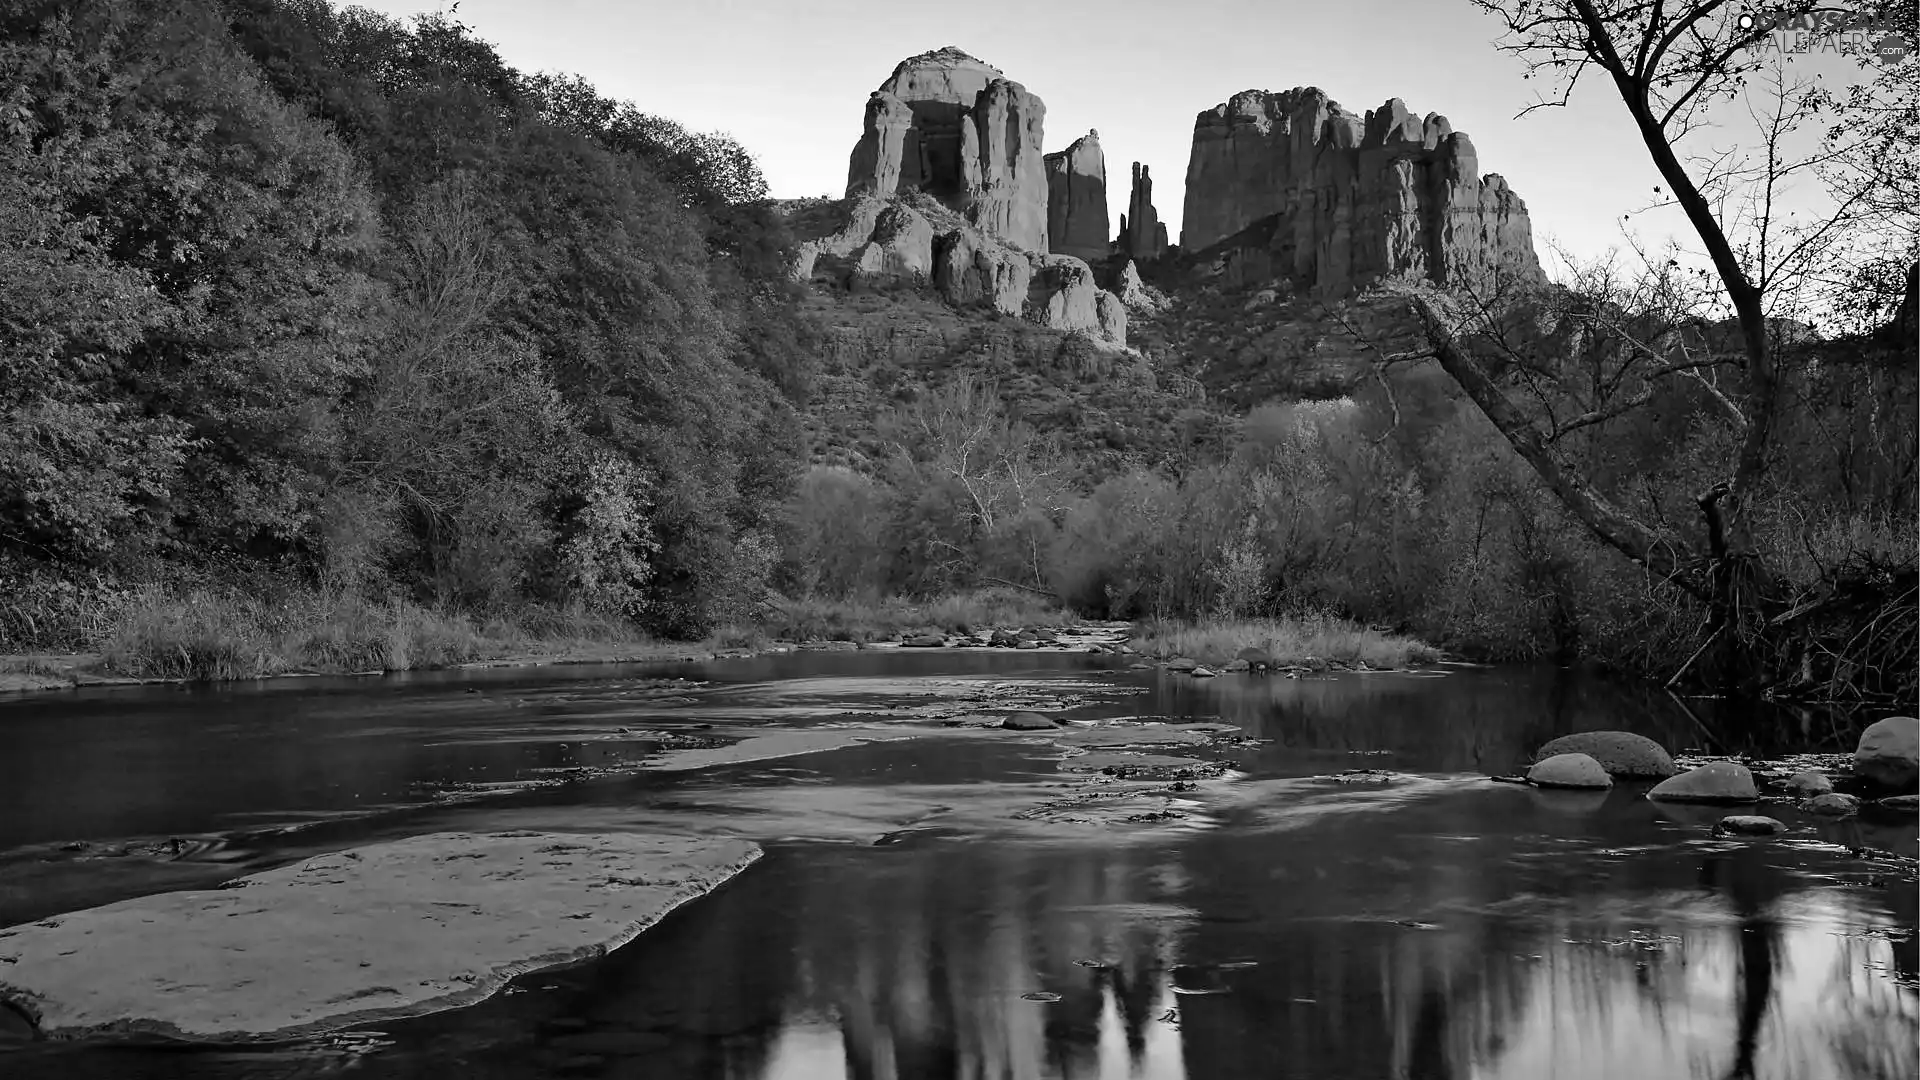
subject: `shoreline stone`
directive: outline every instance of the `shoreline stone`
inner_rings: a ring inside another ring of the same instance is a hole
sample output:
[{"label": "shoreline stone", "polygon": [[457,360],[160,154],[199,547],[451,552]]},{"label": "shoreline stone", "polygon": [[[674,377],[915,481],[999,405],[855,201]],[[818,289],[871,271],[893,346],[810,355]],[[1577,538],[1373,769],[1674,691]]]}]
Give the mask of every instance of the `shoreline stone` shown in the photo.
[{"label": "shoreline stone", "polygon": [[504,832],[431,834],[329,854],[240,879],[221,888],[163,893],[70,913],[0,932],[0,1000],[28,1017],[42,1038],[157,1036],[193,1041],[248,1042],[302,1037],[360,1024],[443,1011],[483,1001],[519,974],[594,960],[629,942],[682,904],[711,891],[759,859],[761,850],[749,842],[658,835]]}]

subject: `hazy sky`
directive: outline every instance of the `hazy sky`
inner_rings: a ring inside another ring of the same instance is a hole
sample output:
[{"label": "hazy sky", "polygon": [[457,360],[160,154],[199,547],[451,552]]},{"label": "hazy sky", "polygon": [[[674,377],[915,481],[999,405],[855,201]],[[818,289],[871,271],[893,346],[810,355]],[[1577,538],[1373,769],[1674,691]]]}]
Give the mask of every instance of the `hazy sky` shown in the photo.
[{"label": "hazy sky", "polygon": [[[1548,86],[1523,80],[1520,62],[1493,48],[1496,26],[1463,0],[1329,0],[1323,3],[1135,0],[972,0],[967,4],[881,3],[870,0],[462,0],[457,15],[517,68],[582,74],[604,93],[699,130],[729,132],[756,156],[776,197],[841,194],[868,95],[906,56],[952,44],[995,66],[1043,99],[1048,153],[1097,128],[1107,161],[1111,226],[1126,206],[1130,161],[1142,161],[1154,172],[1156,207],[1177,242],[1194,116],[1242,90],[1319,86],[1356,114],[1397,96],[1418,113],[1441,112],[1478,147],[1481,171],[1501,173],[1527,203],[1543,260],[1554,240],[1585,259],[1622,242],[1622,216],[1645,205],[1658,178],[1611,88],[1596,79],[1568,107],[1515,116]],[[402,16],[450,7],[439,0],[374,0],[362,6]],[[1643,236],[1658,236],[1680,222],[1657,214],[1631,224]],[[1742,131],[1729,129],[1722,143],[1747,141]]]}]

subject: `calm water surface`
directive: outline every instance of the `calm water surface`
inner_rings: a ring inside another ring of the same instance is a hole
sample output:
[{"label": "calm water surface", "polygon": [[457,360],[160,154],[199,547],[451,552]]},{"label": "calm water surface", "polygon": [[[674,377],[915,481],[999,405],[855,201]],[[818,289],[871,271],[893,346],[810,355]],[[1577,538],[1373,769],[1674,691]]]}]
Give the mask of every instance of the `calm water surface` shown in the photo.
[{"label": "calm water surface", "polygon": [[[1898,865],[1848,852],[1862,846],[1915,855],[1913,820],[1816,822],[1781,806],[1789,837],[1765,842],[1713,840],[1717,812],[1648,804],[1634,785],[1602,794],[1541,792],[1486,782],[1556,734],[1605,726],[1640,731],[1679,751],[1849,748],[1849,725],[1820,715],[1733,715],[1549,669],[1210,681],[1115,670],[1083,655],[860,654],[773,657],[676,669],[555,669],[278,683],[211,690],[112,690],[0,706],[0,925],[168,888],[193,887],[355,843],[451,828],[657,829],[748,836],[769,849],[757,866],[600,964],[525,979],[481,1006],[287,1046],[225,1050],[50,1046],[0,1051],[0,1077],[293,1077],[1020,1078],[1906,1078],[1920,1075],[1920,970],[1915,885]],[[1018,706],[1082,717],[1224,718],[1263,742],[1207,752],[1233,770],[1187,800],[1175,822],[1081,827],[1037,824],[1014,815],[1069,781],[1046,742],[938,724]],[[631,770],[672,732],[720,736],[851,725],[890,725],[923,737],[679,774]],[[1344,784],[1315,778],[1359,768],[1392,770],[1394,783]]]}]

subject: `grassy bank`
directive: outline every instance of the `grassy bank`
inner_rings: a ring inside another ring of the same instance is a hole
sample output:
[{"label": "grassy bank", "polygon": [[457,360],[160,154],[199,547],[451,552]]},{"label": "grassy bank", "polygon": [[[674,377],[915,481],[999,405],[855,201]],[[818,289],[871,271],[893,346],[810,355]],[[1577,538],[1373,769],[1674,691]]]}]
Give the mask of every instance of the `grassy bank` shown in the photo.
[{"label": "grassy bank", "polygon": [[1304,615],[1267,619],[1183,621],[1157,621],[1140,624],[1130,644],[1143,656],[1158,659],[1187,657],[1210,666],[1228,663],[1244,648],[1262,649],[1280,665],[1308,665],[1317,661],[1392,670],[1440,660],[1441,651],[1417,639],[1373,630],[1346,619],[1321,615]]},{"label": "grassy bank", "polygon": [[487,618],[399,601],[379,603],[353,597],[298,596],[273,602],[234,593],[200,590],[177,596],[149,595],[122,606],[84,655],[0,657],[1,689],[38,689],[67,684],[76,670],[143,679],[235,680],[299,672],[332,673],[429,669],[470,662],[519,658],[626,660],[665,659],[729,649],[759,649],[780,641],[886,641],[924,633],[961,634],[994,627],[1061,626],[1080,621],[1069,612],[1016,591],[993,589],[924,601],[890,598],[839,601],[771,599],[758,621],[724,627],[701,642],[673,642],[650,638],[623,621],[582,613],[530,607]]}]

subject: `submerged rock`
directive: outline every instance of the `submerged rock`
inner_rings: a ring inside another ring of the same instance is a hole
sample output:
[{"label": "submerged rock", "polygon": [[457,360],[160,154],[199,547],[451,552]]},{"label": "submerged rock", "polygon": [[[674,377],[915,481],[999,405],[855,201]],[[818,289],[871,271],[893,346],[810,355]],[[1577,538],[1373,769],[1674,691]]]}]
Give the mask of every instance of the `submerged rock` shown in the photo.
[{"label": "submerged rock", "polygon": [[1802,770],[1787,778],[1783,785],[1788,794],[1799,797],[1808,798],[1824,794],[1833,790],[1833,782],[1825,774],[1811,770]]},{"label": "submerged rock", "polygon": [[1613,781],[1604,767],[1595,758],[1583,753],[1563,753],[1548,758],[1532,766],[1527,775],[1528,781],[1538,786],[1551,788],[1594,789],[1611,788]]},{"label": "submerged rock", "polygon": [[1758,800],[1758,793],[1749,769],[1734,762],[1714,762],[1662,781],[1648,792],[1648,799],[1675,801],[1717,803],[1750,803]]},{"label": "submerged rock", "polygon": [[1883,719],[1868,727],[1862,734],[1854,755],[1854,774],[1876,788],[1893,793],[1909,793],[1920,784],[1920,718],[1897,716]]},{"label": "submerged rock", "polygon": [[1735,815],[1723,818],[1714,828],[1715,835],[1772,835],[1786,831],[1786,826],[1775,818],[1753,815]]},{"label": "submerged rock", "polygon": [[43,1037],[66,1038],[144,1034],[205,1041],[282,1040],[379,1020],[424,1014],[476,1003],[522,973],[599,957],[636,937],[682,903],[710,891],[756,861],[761,849],[748,842],[647,834],[437,833],[331,854],[240,879],[221,889],[163,893],[79,911],[8,931],[0,941],[0,1000],[26,1014]]},{"label": "submerged rock", "polygon": [[1646,779],[1659,780],[1674,776],[1678,771],[1668,751],[1647,737],[1625,731],[1591,731],[1562,736],[1543,745],[1534,756],[1538,762],[1560,754],[1578,753],[1592,757],[1611,776],[1618,779]]},{"label": "submerged rock", "polygon": [[1835,817],[1852,815],[1859,811],[1861,800],[1853,796],[1829,791],[1815,796],[1801,804],[1799,808],[1805,812]]}]

